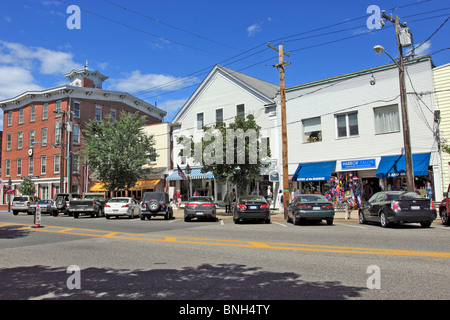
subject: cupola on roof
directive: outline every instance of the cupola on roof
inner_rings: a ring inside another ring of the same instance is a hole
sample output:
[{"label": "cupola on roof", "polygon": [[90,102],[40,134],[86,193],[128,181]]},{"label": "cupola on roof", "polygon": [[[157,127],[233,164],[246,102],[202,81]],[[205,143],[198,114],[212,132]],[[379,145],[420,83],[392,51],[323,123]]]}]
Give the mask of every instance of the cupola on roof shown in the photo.
[{"label": "cupola on roof", "polygon": [[63,75],[70,80],[70,86],[82,87],[102,89],[102,83],[110,77],[104,75],[97,70],[93,71],[88,69],[88,64],[86,60],[85,68],[80,70],[74,69],[70,72]]}]

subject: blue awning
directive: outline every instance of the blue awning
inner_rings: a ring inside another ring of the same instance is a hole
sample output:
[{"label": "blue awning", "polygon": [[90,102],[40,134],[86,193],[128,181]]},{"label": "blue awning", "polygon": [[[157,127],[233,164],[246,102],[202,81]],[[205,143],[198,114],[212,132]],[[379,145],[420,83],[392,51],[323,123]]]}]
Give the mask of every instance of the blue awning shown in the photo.
[{"label": "blue awning", "polygon": [[[198,179],[214,179],[214,175],[210,172],[205,173],[201,173],[201,169],[192,169],[190,174],[186,174],[186,177],[188,177],[193,180]],[[166,178],[166,180],[171,181],[178,180],[182,180],[182,179],[179,175],[177,170],[175,170],[170,176]],[[183,172],[185,173],[184,169]]]},{"label": "blue awning", "polygon": [[326,161],[328,162],[305,163],[299,164],[297,169],[292,178],[292,181],[329,181],[336,164],[336,161]]},{"label": "blue awning", "polygon": [[[388,156],[382,157],[380,162],[376,173],[376,177],[380,178],[385,177],[391,177],[406,176],[405,155],[397,155],[395,156]],[[428,170],[431,153],[424,153],[420,154],[413,154],[412,157],[413,172],[414,176],[428,176]]]}]

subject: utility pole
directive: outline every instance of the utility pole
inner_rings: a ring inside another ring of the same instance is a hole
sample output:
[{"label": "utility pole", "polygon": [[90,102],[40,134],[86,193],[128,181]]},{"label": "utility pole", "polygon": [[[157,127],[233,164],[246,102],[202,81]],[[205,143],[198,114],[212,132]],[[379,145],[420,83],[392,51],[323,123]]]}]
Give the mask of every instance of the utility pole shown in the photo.
[{"label": "utility pole", "polygon": [[288,151],[287,136],[286,113],[286,106],[285,83],[285,66],[290,65],[290,63],[284,61],[284,56],[290,57],[289,53],[284,53],[284,45],[282,44],[277,48],[268,43],[268,47],[278,52],[279,56],[279,64],[273,66],[279,69],[280,73],[280,85],[281,107],[281,116],[282,138],[282,151],[283,173],[283,197],[284,215],[284,219],[287,219],[287,204],[289,197],[289,191],[288,168]]},{"label": "utility pole", "polygon": [[401,40],[401,34],[402,28],[406,28],[406,24],[401,23],[398,14],[395,19],[391,16],[387,16],[383,11],[382,17],[387,20],[395,24],[395,29],[398,48],[399,62],[397,66],[399,70],[399,77],[401,96],[401,106],[402,120],[403,132],[405,159],[406,172],[407,186],[407,190],[411,192],[415,192],[414,178],[412,162],[412,157],[410,137],[410,131],[407,110],[407,97],[405,77],[405,67],[403,57],[403,45]]}]

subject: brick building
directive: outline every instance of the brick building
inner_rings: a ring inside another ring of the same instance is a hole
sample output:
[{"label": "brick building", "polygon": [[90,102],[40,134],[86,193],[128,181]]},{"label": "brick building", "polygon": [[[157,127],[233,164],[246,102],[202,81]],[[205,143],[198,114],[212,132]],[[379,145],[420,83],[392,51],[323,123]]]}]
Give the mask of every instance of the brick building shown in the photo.
[{"label": "brick building", "polygon": [[[166,112],[150,104],[127,93],[102,89],[102,83],[109,78],[98,71],[92,71],[87,68],[80,70],[74,70],[64,75],[70,80],[70,84],[39,91],[32,91],[23,93],[16,97],[0,101],[0,106],[4,112],[1,165],[1,179],[4,187],[0,189],[0,204],[7,203],[6,191],[10,183],[15,195],[19,194],[18,189],[24,177],[30,176],[36,185],[36,195],[42,199],[51,198],[58,192],[85,192],[93,184],[91,171],[79,152],[83,147],[82,131],[90,120],[95,119],[100,122],[109,114],[118,120],[122,110],[131,113],[138,112],[140,116],[146,116],[146,124],[161,123]],[[67,178],[72,171],[71,179]]]}]

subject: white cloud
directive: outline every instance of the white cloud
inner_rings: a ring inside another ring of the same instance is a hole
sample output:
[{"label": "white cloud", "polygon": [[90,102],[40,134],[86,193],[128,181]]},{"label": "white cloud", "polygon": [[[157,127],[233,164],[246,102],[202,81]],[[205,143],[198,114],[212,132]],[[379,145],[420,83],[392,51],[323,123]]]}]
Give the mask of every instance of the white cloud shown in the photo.
[{"label": "white cloud", "polygon": [[40,90],[42,89],[36,82],[30,71],[20,67],[14,66],[0,66],[0,100],[11,98],[16,96],[24,92],[34,90]]},{"label": "white cloud", "polygon": [[60,75],[70,71],[73,69],[82,68],[83,66],[74,62],[72,53],[52,50],[40,47],[28,47],[19,43],[15,43],[3,41],[0,40],[0,64],[4,64],[16,66],[19,66],[28,70],[33,68],[34,64],[38,63],[39,70],[42,74],[49,75]]},{"label": "white cloud", "polygon": [[273,20],[269,17],[263,21],[254,23],[246,29],[248,37],[253,37],[257,34],[261,32],[262,32],[262,28],[263,24],[267,22],[271,22]]},{"label": "white cloud", "polygon": [[189,98],[184,98],[186,99],[174,99],[168,100],[158,104],[157,106],[158,108],[166,111],[167,112],[166,121],[171,121],[188,99]]},{"label": "white cloud", "polygon": [[199,82],[196,78],[178,78],[170,75],[158,74],[142,74],[140,70],[136,70],[126,75],[122,78],[118,79],[110,79],[111,88],[119,91],[132,92],[145,91],[143,90],[165,91],[174,90]]}]

